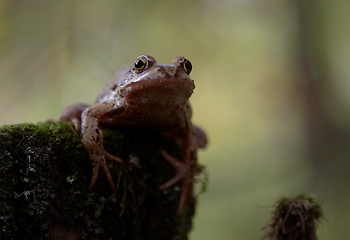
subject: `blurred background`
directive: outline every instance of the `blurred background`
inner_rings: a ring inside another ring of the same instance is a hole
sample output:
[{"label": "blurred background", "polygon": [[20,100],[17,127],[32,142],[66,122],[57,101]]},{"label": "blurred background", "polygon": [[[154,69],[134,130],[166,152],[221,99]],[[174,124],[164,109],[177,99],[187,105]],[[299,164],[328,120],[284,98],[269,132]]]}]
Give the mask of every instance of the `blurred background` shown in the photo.
[{"label": "blurred background", "polygon": [[208,167],[209,175],[208,191],[200,196],[193,230],[189,239],[196,240],[229,239],[260,239],[263,235],[262,229],[269,219],[272,206],[279,197],[307,193],[315,194],[323,207],[326,218],[320,226],[318,233],[321,239],[349,239],[350,199],[349,183],[350,155],[349,141],[350,131],[350,80],[350,38],[349,21],[350,1],[336,0],[216,0],[170,1],[112,0],[98,1],[76,0],[47,1],[41,0],[0,0],[0,125],[44,121],[49,118],[57,119],[61,111],[66,105],[78,102],[92,103],[103,86],[110,81],[118,68],[133,63],[137,56],[144,53],[152,55],[161,63],[167,63],[176,56],[185,55],[193,64],[192,76],[196,83],[196,89],[191,101],[194,111],[194,122],[203,127],[210,137],[209,147],[200,153],[200,162]]}]

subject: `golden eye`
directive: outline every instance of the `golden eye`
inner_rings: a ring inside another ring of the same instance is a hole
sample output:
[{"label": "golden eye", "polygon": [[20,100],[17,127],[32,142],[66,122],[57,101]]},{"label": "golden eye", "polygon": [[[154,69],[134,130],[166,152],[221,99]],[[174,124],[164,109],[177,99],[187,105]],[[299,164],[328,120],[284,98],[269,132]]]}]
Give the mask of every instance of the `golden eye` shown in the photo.
[{"label": "golden eye", "polygon": [[183,65],[184,69],[187,74],[191,74],[190,73],[192,70],[192,65],[190,61],[186,59],[185,59],[183,63]]},{"label": "golden eye", "polygon": [[136,60],[134,64],[135,70],[135,72],[140,73],[144,71],[146,68],[147,70],[148,64],[148,59],[147,61],[146,57],[142,56],[140,58]]}]

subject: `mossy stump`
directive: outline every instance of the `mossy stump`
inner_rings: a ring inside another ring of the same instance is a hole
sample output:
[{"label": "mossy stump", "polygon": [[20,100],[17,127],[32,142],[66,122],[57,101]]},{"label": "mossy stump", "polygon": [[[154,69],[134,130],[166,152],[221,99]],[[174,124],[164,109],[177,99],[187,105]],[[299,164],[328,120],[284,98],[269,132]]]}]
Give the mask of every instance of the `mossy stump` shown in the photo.
[{"label": "mossy stump", "polygon": [[174,156],[178,156],[180,152],[177,146],[172,141],[164,140],[158,133],[129,129],[104,129],[106,150],[116,156],[122,157],[124,164],[109,162],[109,168],[117,187],[116,192],[111,191],[103,175],[100,173],[96,186],[91,190],[87,189],[91,176],[91,166],[80,140],[72,131],[68,124],[63,122],[49,122],[36,124],[21,124],[0,127],[0,239],[110,239],[127,240],[139,239],[146,240],[187,239],[192,225],[192,218],[194,211],[194,203],[187,202],[184,212],[180,216],[176,214],[180,192],[177,185],[166,190],[160,190],[159,186],[170,179],[174,175],[174,171],[158,152],[161,147]]}]

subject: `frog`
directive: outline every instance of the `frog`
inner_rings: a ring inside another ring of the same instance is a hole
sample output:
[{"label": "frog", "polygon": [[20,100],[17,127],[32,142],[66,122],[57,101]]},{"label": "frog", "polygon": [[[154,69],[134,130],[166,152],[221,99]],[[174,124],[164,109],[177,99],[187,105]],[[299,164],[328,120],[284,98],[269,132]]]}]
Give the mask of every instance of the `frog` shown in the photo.
[{"label": "frog", "polygon": [[103,133],[100,127],[105,123],[118,127],[128,127],[149,130],[158,132],[163,136],[174,141],[178,146],[181,152],[180,157],[173,156],[163,149],[159,149],[159,153],[175,171],[174,177],[159,186],[160,190],[164,190],[178,184],[180,192],[177,214],[182,213],[187,200],[193,202],[193,185],[198,171],[197,154],[197,149],[207,147],[207,137],[205,132],[191,121],[192,111],[189,101],[195,87],[194,81],[189,76],[192,70],[192,64],[189,60],[182,56],[174,58],[169,64],[160,64],[151,55],[142,55],[137,58],[132,67],[125,67],[119,70],[113,79],[100,93],[97,97],[94,104],[90,105],[80,103],[71,105],[65,108],[60,116],[60,120],[73,123],[75,130],[80,133],[80,139],[92,164],[92,173],[89,190],[95,186],[99,172],[103,174],[111,189],[115,189],[113,178],[107,166],[107,160],[116,162],[118,164],[123,164],[124,160],[109,153],[104,149],[103,140]]}]

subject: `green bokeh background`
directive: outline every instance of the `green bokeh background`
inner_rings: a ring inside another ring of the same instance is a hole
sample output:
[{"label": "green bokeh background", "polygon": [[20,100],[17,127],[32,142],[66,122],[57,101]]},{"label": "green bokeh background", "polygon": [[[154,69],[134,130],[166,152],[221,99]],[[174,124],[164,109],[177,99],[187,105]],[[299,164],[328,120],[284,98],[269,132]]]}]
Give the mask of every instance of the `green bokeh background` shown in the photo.
[{"label": "green bokeh background", "polygon": [[[350,238],[349,177],[343,172],[350,168],[350,150],[340,152],[327,160],[326,168],[334,169],[320,178],[315,162],[309,159],[307,112],[302,77],[298,71],[298,57],[301,51],[299,41],[302,24],[299,20],[299,1],[287,0],[222,0],[166,1],[116,0],[94,1],[90,0],[58,1],[32,0],[0,0],[0,125],[44,121],[48,119],[57,119],[61,111],[66,105],[77,102],[91,103],[105,84],[109,82],[118,68],[132,64],[139,54],[150,54],[160,62],[167,63],[178,55],[186,56],[193,64],[192,76],[197,86],[191,101],[194,111],[194,121],[208,133],[210,144],[206,150],[200,152],[200,162],[208,167],[210,181],[207,192],[200,196],[193,229],[190,239],[195,240],[230,239],[260,239],[263,235],[262,229],[268,221],[273,204],[279,197],[307,193],[315,194],[322,205],[327,219],[319,227],[320,240]],[[310,0],[308,5],[302,7],[312,21],[313,38],[308,40],[314,42],[320,57],[318,64],[313,65],[316,73],[326,78],[318,90],[323,107],[322,112],[335,126],[346,134],[350,123],[350,96],[349,92],[350,58],[349,1]],[[339,143],[345,146],[350,142],[344,141]],[[332,141],[331,134],[327,140]]]}]

